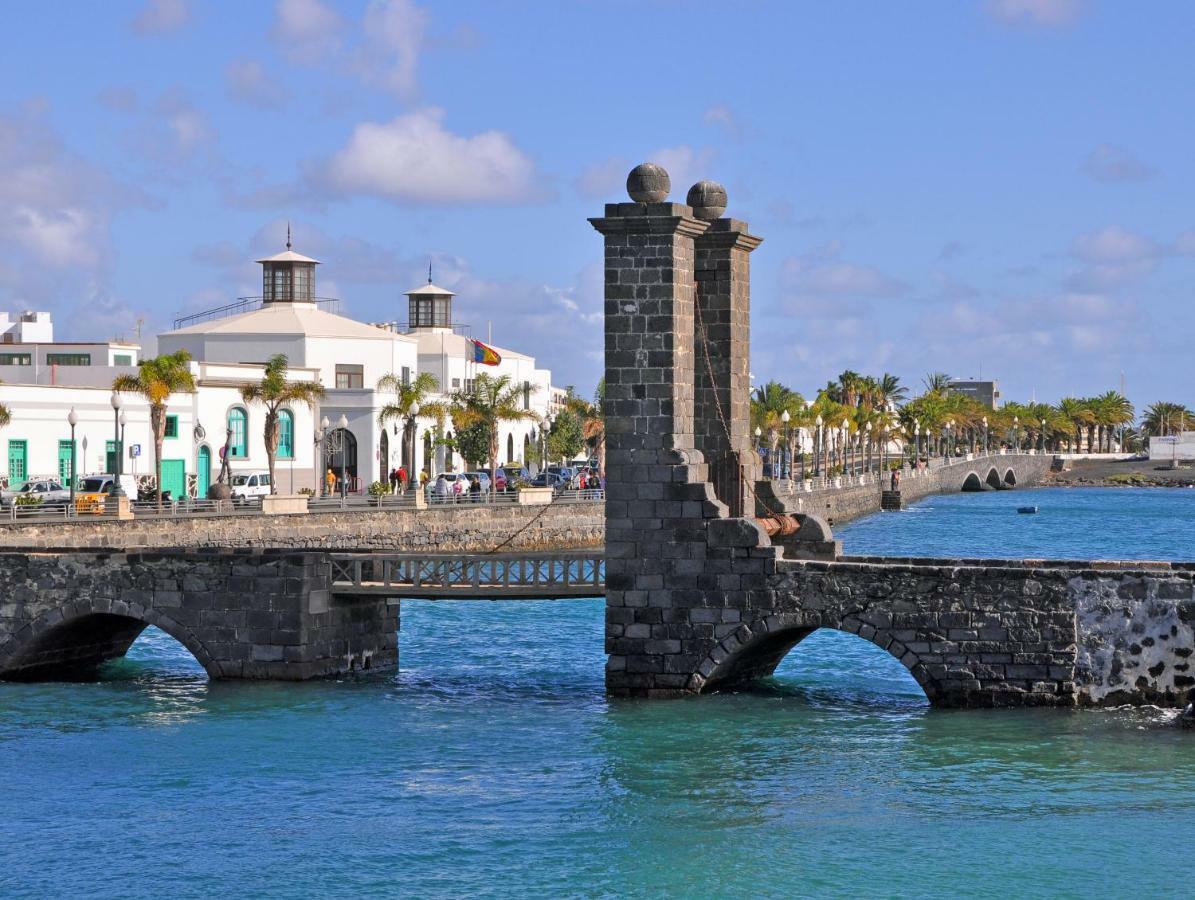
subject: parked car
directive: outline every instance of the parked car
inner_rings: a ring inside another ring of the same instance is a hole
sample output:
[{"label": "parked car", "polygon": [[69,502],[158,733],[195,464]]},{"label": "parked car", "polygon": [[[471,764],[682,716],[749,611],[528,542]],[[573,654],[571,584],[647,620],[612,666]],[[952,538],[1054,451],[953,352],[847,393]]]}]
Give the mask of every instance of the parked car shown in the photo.
[{"label": "parked car", "polygon": [[553,465],[546,468],[546,472],[556,476],[567,484],[571,483],[576,476],[576,470],[570,466],[559,466]]},{"label": "parked car", "polygon": [[0,492],[0,505],[11,506],[21,498],[32,498],[21,503],[33,503],[36,499],[37,505],[46,506],[53,506],[64,505],[69,502],[70,491],[57,482],[50,480],[27,481],[18,491],[6,491]]},{"label": "parked car", "polygon": [[567,489],[569,482],[562,475],[550,472],[540,472],[530,482],[532,487],[551,487],[557,492]]},{"label": "parked car", "polygon": [[[492,484],[489,473],[484,471],[475,471],[460,473],[460,477],[464,479],[463,493],[467,495],[473,479],[479,479],[482,493],[489,493]],[[502,491],[504,484],[504,476],[499,476],[503,480],[498,482],[498,489]]]},{"label": "parked car", "polygon": [[[112,492],[115,481],[115,476],[108,474],[85,475],[80,481],[76,492],[75,509],[77,513],[85,513],[100,514],[104,512],[106,500]],[[130,499],[137,497],[137,488],[135,480],[132,475],[121,475],[121,488]]]},{"label": "parked car", "polygon": [[270,477],[268,472],[235,473],[231,479],[231,495],[234,503],[242,503],[268,496],[270,492]]},{"label": "parked car", "polygon": [[501,468],[501,473],[504,478],[505,483],[499,482],[499,490],[515,490],[519,484],[525,484],[531,481],[531,477],[529,472],[524,466],[505,466]]}]

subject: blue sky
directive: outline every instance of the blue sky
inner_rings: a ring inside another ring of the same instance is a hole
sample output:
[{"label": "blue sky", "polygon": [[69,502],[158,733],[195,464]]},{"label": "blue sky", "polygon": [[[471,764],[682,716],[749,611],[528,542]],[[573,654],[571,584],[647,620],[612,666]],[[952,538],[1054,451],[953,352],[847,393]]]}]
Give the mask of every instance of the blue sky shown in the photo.
[{"label": "blue sky", "polygon": [[530,3],[292,0],[245,2],[32,3],[8,14],[0,63],[0,309],[51,309],[65,338],[152,335],[174,317],[260,291],[254,257],[281,249],[289,219],[297,248],[322,260],[320,293],[343,297],[346,311],[363,320],[405,319],[404,291],[420,283],[433,259],[437,281],[459,292],[458,315],[478,335],[533,354],[587,394],[601,373],[601,244],[585,219],[622,197],[626,170],[647,159],[669,168],[677,201],[699,177],[725,183],[732,213],[766,240],[753,257],[753,372],[809,392],[844,369],[893,372],[914,385],[930,370],[1000,379],[1007,399],[1096,393],[1125,383],[1135,403],[1192,399],[1188,359],[1195,322],[1189,288],[1195,268],[1191,47],[1195,6],[1177,1],[1135,5],[1104,0],[942,0],[938,2]]}]

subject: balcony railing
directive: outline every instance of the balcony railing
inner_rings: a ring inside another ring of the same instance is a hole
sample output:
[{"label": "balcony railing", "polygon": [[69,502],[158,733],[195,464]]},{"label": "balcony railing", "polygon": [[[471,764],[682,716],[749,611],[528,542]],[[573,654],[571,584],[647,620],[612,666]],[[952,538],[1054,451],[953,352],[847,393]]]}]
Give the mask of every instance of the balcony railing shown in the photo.
[{"label": "balcony railing", "polygon": [[[264,304],[264,298],[260,296],[239,297],[235,302],[189,315],[177,317],[173,320],[173,330],[253,311],[261,308]],[[320,309],[335,314],[340,314],[341,299],[337,298],[315,297],[314,301]]]}]

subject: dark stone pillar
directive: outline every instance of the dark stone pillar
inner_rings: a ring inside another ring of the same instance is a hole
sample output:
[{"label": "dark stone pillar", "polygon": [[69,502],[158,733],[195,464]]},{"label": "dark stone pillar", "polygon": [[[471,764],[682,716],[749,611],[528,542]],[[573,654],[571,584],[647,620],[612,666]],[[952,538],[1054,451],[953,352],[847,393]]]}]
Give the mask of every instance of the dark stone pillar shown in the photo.
[{"label": "dark stone pillar", "polygon": [[[695,340],[695,442],[710,468],[710,476],[718,499],[726,504],[732,517],[754,514],[749,488],[758,476],[758,459],[752,446],[750,423],[750,278],[749,255],[763,240],[748,233],[746,223],[728,217],[711,220],[708,231],[696,239],[697,329]],[[691,202],[702,185],[716,186],[704,181],[690,192]],[[696,207],[694,212],[700,216],[708,208]]]}]

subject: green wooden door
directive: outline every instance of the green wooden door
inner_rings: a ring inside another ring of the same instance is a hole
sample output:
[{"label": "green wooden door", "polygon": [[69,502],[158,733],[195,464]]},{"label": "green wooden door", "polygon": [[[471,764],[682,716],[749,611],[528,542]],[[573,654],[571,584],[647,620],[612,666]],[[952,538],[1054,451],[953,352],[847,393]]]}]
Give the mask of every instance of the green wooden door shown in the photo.
[{"label": "green wooden door", "polygon": [[74,475],[72,468],[72,441],[68,440],[59,440],[58,445],[58,475],[60,483],[65,487],[69,488]]},{"label": "green wooden door", "polygon": [[211,452],[209,447],[205,445],[200,448],[198,453],[197,490],[197,495],[199,499],[206,499],[210,486]]},{"label": "green wooden door", "polygon": [[162,493],[169,492],[171,500],[185,499],[186,478],[185,471],[185,460],[177,459],[163,459],[162,464]]},{"label": "green wooden door", "polygon": [[11,439],[8,443],[8,458],[9,490],[18,490],[23,486],[28,477],[27,441]]}]

